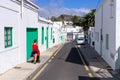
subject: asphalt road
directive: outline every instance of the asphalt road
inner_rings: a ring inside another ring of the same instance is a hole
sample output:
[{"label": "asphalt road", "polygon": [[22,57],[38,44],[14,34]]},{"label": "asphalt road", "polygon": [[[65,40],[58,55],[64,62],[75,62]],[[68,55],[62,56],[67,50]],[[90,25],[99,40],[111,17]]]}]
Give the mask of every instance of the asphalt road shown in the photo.
[{"label": "asphalt road", "polygon": [[35,80],[99,80],[95,78],[92,78],[93,76],[91,72],[88,68],[87,66],[86,68],[85,62],[83,58],[81,58],[80,53],[76,47],[76,45],[75,44],[71,42],[71,43],[66,44],[57,54],[58,55],[56,55],[47,63],[46,64],[42,71],[38,74],[38,73],[34,76],[36,76]]}]

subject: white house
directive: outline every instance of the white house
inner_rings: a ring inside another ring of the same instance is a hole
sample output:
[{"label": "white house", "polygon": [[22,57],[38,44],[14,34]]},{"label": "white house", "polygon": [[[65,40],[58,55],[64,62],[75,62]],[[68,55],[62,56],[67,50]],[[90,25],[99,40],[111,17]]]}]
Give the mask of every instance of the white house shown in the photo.
[{"label": "white house", "polygon": [[64,21],[64,25],[71,25],[72,27],[73,23],[72,21],[71,21]]},{"label": "white house", "polygon": [[[1,15],[0,22],[1,22],[0,27],[0,40],[1,38],[0,45],[0,73],[1,73],[14,66],[19,63],[20,59],[18,55],[21,55],[18,53],[19,47],[18,36],[15,36],[19,34],[18,31],[19,25],[18,27],[20,17],[19,14],[19,10],[20,6],[18,4],[11,2],[13,1],[8,0],[4,1],[6,0],[2,0],[0,3],[0,17]],[[18,57],[13,57],[16,56]],[[12,63],[14,64],[11,64]]]},{"label": "white house", "polygon": [[39,47],[41,51],[41,52],[47,49],[48,48],[53,46],[53,22],[44,18],[40,17],[39,17],[38,21],[39,33],[38,32],[39,38],[39,42],[37,43],[41,43],[39,45]]},{"label": "white house", "polygon": [[[1,70],[0,68],[0,73],[2,73],[15,66],[18,64],[25,62],[28,60],[31,54],[31,52],[29,52],[30,48],[28,47],[30,46],[33,41],[32,42],[32,37],[36,39],[39,37],[35,34],[38,33],[38,27],[37,29],[38,23],[38,7],[34,4],[27,0],[22,1],[16,0],[2,0],[0,3],[0,12],[1,20],[0,29],[1,27],[0,34],[0,40],[1,38],[0,46],[0,64]],[[32,35],[30,34],[33,33]],[[29,42],[30,44],[28,44]]]},{"label": "white house", "polygon": [[61,36],[61,32],[57,29],[53,27],[53,22],[49,20],[39,17],[38,13],[39,7],[28,0],[2,0],[0,3],[0,23],[1,21],[0,28],[0,40],[1,38],[0,45],[0,73],[2,73],[21,63],[28,61],[31,57],[30,58],[31,54],[32,48],[31,46],[35,38],[36,40],[37,38],[37,42],[39,46],[41,52],[51,47],[56,44],[60,43],[62,41],[56,41],[56,43],[53,43],[53,32],[55,31],[54,35],[55,34],[56,34],[54,37],[57,40],[59,40],[58,37],[59,39],[58,35]]},{"label": "white house", "polygon": [[96,10],[95,17],[95,48],[96,50],[105,60],[113,69],[120,69],[120,1],[118,0],[104,0],[104,1],[100,7]]},{"label": "white house", "polygon": [[78,26],[74,27],[75,26],[66,25],[66,28],[68,39],[70,38],[71,39],[75,39],[82,34],[83,35],[84,35],[84,31],[83,31],[82,27]]},{"label": "white house", "polygon": [[[21,36],[19,40],[21,40],[18,42],[22,42],[20,44],[20,52],[24,53],[21,58],[24,62],[26,59],[29,60],[31,55],[32,48],[30,47],[32,44],[34,40],[34,39],[38,39],[36,40],[39,41],[39,36],[37,34],[39,33],[38,24],[38,11],[39,7],[27,0],[23,0],[22,4],[21,2],[22,7],[21,18],[21,25],[19,29],[20,31],[20,35],[18,36]],[[24,56],[24,61],[23,59]],[[24,47],[23,45],[24,43]]]},{"label": "white house", "polygon": [[59,44],[56,42],[60,42],[58,43],[63,42],[66,40],[67,36],[67,34],[62,21],[57,21],[53,23],[53,31],[54,43],[57,44]]}]

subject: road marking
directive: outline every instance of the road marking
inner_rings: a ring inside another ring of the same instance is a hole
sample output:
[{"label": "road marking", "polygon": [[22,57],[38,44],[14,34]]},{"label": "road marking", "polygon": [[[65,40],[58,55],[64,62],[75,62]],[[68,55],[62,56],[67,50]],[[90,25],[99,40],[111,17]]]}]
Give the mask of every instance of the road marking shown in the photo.
[{"label": "road marking", "polygon": [[80,52],[77,47],[76,47],[80,57],[84,65],[87,67],[87,66],[81,54],[80,53]]},{"label": "road marking", "polygon": [[92,78],[93,77],[92,73],[89,73],[90,69],[89,68],[86,64],[78,48],[75,46],[76,47],[80,57],[84,65],[85,69],[88,73],[88,76]]},{"label": "road marking", "polygon": [[85,65],[84,68],[85,66],[86,71],[90,71],[89,70],[88,66]]},{"label": "road marking", "polygon": [[91,79],[93,77],[92,73],[88,73],[88,75]]},{"label": "road marking", "polygon": [[52,60],[54,57],[51,57]]},{"label": "road marking", "polygon": [[55,57],[57,55],[59,51],[63,48],[64,45],[62,45],[56,52],[54,55]]},{"label": "road marking", "polygon": [[86,70],[89,71],[89,69],[84,60],[81,54],[80,53],[80,52],[77,47],[77,50],[83,63]]},{"label": "road marking", "polygon": [[58,54],[56,53],[53,55],[56,56]]},{"label": "road marking", "polygon": [[51,58],[40,70],[32,79],[33,80],[35,80],[44,70],[48,65],[48,62],[51,62],[52,60],[58,53],[62,48],[64,45],[63,45],[55,52],[54,56],[51,57]]},{"label": "road marking", "polygon": [[50,63],[52,61],[51,58],[48,62]]},{"label": "road marking", "polygon": [[41,70],[31,79],[34,80],[38,77],[38,74],[39,76],[48,65],[48,63],[46,64],[41,68],[43,69],[39,69]]}]

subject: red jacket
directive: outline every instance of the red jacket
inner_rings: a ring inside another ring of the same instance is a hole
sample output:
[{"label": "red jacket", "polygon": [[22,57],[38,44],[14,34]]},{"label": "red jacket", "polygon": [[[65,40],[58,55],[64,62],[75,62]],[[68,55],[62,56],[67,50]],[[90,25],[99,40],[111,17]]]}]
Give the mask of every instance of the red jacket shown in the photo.
[{"label": "red jacket", "polygon": [[33,51],[37,51],[37,55],[40,56],[40,52],[38,48],[38,45],[35,43],[32,44],[32,49]]},{"label": "red jacket", "polygon": [[34,51],[38,51],[38,45],[35,43],[33,43],[32,46],[32,50]]}]

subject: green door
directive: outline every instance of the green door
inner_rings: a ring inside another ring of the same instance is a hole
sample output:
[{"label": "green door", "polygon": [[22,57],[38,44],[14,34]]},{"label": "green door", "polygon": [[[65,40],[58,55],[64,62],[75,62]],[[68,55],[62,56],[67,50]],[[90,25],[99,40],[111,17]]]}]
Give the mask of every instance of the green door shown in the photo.
[{"label": "green door", "polygon": [[27,48],[26,52],[27,50],[27,60],[29,60],[31,56],[32,48],[32,44],[35,38],[38,42],[38,32],[37,28],[27,28],[27,37],[26,41],[27,45],[26,50]]},{"label": "green door", "polygon": [[41,37],[42,41],[41,39],[41,44],[44,45],[44,27],[42,27],[42,32],[41,30],[42,34],[42,39]]},{"label": "green door", "polygon": [[65,40],[64,36],[61,36],[61,41],[64,42]]},{"label": "green door", "polygon": [[49,40],[48,35],[48,28],[47,26],[46,33],[46,48],[48,48],[48,38]]}]

